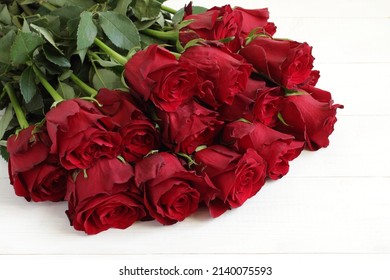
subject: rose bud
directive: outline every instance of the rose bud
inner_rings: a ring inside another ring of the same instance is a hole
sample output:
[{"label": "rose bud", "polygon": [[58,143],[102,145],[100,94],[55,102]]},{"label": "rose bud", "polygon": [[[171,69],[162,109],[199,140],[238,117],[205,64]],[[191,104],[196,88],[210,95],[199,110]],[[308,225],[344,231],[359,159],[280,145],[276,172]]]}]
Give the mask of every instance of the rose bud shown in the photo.
[{"label": "rose bud", "polygon": [[280,116],[283,121],[279,123],[278,128],[280,131],[294,135],[297,140],[301,141],[305,141],[307,150],[316,150],[329,146],[329,135],[333,132],[335,124],[337,120],[336,115],[336,110],[339,108],[343,108],[343,106],[338,104],[333,104],[330,93],[322,90],[312,88],[312,93],[309,93],[302,91],[298,94],[286,96],[283,100],[280,107]]},{"label": "rose bud", "polygon": [[160,119],[159,123],[161,130],[162,142],[168,147],[176,152],[182,152],[188,154],[192,154],[199,145],[211,145],[222,127],[223,123],[222,121],[217,120],[217,113],[202,106],[196,102],[192,101],[180,107],[174,112],[157,111],[157,115]]},{"label": "rose bud", "polygon": [[170,225],[183,220],[197,210],[200,202],[213,200],[217,192],[218,192],[207,177],[198,176],[193,172],[187,171],[176,156],[165,152],[155,154],[151,155],[136,163],[135,168],[135,182],[144,191],[144,201],[150,216],[157,220],[160,223],[164,225]]},{"label": "rose bud", "polygon": [[175,56],[167,50],[156,45],[150,45],[147,49],[138,52],[125,64],[125,78],[130,88],[145,101],[151,100],[156,107],[168,112],[173,112],[182,104],[192,99],[194,92],[194,81],[196,77],[195,69],[187,63],[183,63],[177,60]]},{"label": "rose bud", "polygon": [[86,169],[92,166],[100,157],[115,158],[121,153],[121,136],[116,131],[116,127],[109,117],[103,115],[93,103],[80,99],[72,99],[63,101],[49,111],[46,116],[47,127],[48,133],[52,142],[51,149],[51,153],[57,154],[58,153],[61,165],[68,170],[79,168]]},{"label": "rose bud", "polygon": [[12,135],[7,142],[7,149],[10,155],[8,165],[10,182],[14,187],[16,195],[25,197],[26,200],[41,201],[60,201],[64,199],[66,188],[66,180],[68,172],[60,166],[55,156],[49,154],[50,147],[51,143],[44,126],[38,127],[32,125],[27,128],[19,131],[18,135]]},{"label": "rose bud", "polygon": [[256,194],[265,183],[266,173],[266,163],[262,157],[257,154],[253,149],[249,149],[242,155],[224,146],[216,145],[202,150],[196,153],[194,157],[195,161],[198,165],[196,167],[199,172],[207,175],[215,186],[220,192],[216,198],[206,203],[209,208],[210,213],[212,217],[217,217],[221,215],[226,211],[232,208],[236,208],[240,206],[248,199]]},{"label": "rose bud", "polygon": [[261,74],[266,76],[274,82],[289,89],[293,89],[298,85],[306,81],[311,74],[314,58],[311,53],[312,49],[307,43],[300,43],[288,40],[278,40],[262,37],[258,37],[240,50],[240,54]]},{"label": "rose bud", "polygon": [[197,70],[198,77],[196,82],[195,82],[198,88],[197,93],[197,97],[203,102],[212,108],[216,109],[224,104],[231,105],[233,102],[236,95],[245,91],[252,68],[250,64],[246,63],[240,55],[234,54],[222,46],[218,47],[209,45],[204,45],[200,46],[194,46],[187,49],[180,57],[180,61],[184,61],[194,66]]},{"label": "rose bud", "polygon": [[130,226],[135,222],[144,218],[146,214],[142,201],[142,197],[137,188],[132,181],[134,174],[132,166],[123,163],[116,159],[99,159],[95,165],[87,170],[87,177],[82,171],[76,175],[74,180],[69,177],[67,198],[69,207],[66,213],[71,223],[76,230],[84,231],[88,234],[96,234],[111,228],[125,229]]},{"label": "rose bud", "polygon": [[119,126],[124,126],[132,120],[147,119],[143,113],[135,104],[131,97],[130,93],[125,92],[118,90],[113,90],[102,88],[96,96],[96,100],[102,105],[99,109],[105,115],[111,117],[112,122]]},{"label": "rose bud", "polygon": [[262,156],[267,163],[267,174],[270,179],[278,179],[287,174],[289,167],[289,162],[297,157],[301,152],[303,148],[303,143],[295,140],[293,136],[279,132],[259,122],[251,123],[240,121],[236,121],[225,126],[222,137],[222,142],[230,146],[240,153],[244,153],[248,149],[255,149],[259,155]]},{"label": "rose bud", "polygon": [[151,151],[159,148],[160,137],[154,125],[150,121],[146,120],[133,120],[126,125],[122,127],[119,132],[122,137],[122,141],[123,149],[122,154],[124,158],[127,162],[133,162],[141,158],[146,155]]}]

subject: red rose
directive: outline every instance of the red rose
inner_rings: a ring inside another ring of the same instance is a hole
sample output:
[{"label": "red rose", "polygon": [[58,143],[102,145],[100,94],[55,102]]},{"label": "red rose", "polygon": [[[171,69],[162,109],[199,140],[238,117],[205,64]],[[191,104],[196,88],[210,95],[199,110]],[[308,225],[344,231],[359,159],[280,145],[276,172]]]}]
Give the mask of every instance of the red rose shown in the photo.
[{"label": "red rose", "polygon": [[162,111],[156,112],[161,122],[159,122],[161,129],[162,140],[165,145],[176,152],[182,152],[188,154],[192,154],[199,145],[209,145],[212,143],[222,127],[223,122],[217,120],[217,113],[204,107],[193,101],[179,107],[175,112],[166,112]]},{"label": "red rose", "polygon": [[267,8],[259,9],[246,9],[239,7],[235,7],[234,10],[236,17],[240,17],[242,19],[241,23],[240,34],[240,38],[245,39],[253,30],[257,29],[257,34],[261,33],[266,34],[270,36],[274,35],[276,31],[276,26],[272,23],[268,22],[269,16],[269,12]]},{"label": "red rose", "polygon": [[246,87],[252,67],[244,61],[242,57],[227,50],[227,48],[208,45],[203,45],[201,46],[194,46],[187,49],[180,57],[180,61],[185,61],[194,66],[197,70],[198,77],[197,81],[194,81],[198,87],[197,96],[201,101],[216,109],[224,104],[232,105],[235,95],[242,93]]},{"label": "red rose", "polygon": [[278,115],[280,103],[284,95],[283,89],[279,87],[273,88],[268,88],[258,92],[256,100],[254,105],[253,112],[254,118],[267,126],[272,127],[276,126],[278,119]]},{"label": "red rose", "polygon": [[306,81],[310,75],[313,67],[314,58],[311,53],[312,48],[306,43],[300,43],[288,40],[278,40],[262,37],[258,37],[239,51],[240,53],[259,73],[266,76],[276,83],[290,89],[294,88],[298,85]]},{"label": "red rose", "polygon": [[94,166],[87,170],[87,177],[81,172],[77,174],[74,180],[70,178],[68,180],[68,192],[67,197],[69,209],[66,212],[71,223],[76,230],[84,231],[88,234],[96,234],[110,228],[115,228],[124,229],[130,226],[136,221],[140,220],[146,215],[142,200],[137,188],[132,181],[134,174],[132,166],[122,163],[116,159],[99,159]]},{"label": "red rose", "polygon": [[[30,125],[29,127],[20,131],[17,135],[13,135],[8,138],[7,143],[7,150],[10,155],[10,159],[12,160],[12,169],[18,172],[22,172],[30,169],[34,166],[44,161],[48,157],[50,149],[51,142],[48,136],[45,128],[42,130],[34,125]],[[36,132],[33,130],[37,130]]]},{"label": "red rose", "polygon": [[110,118],[102,114],[95,105],[87,101],[79,99],[72,99],[61,102],[54,108],[49,111],[46,116],[47,127],[50,138],[52,140],[51,153],[58,153],[61,165],[65,168],[69,170],[77,168],[86,169],[92,166],[98,158],[105,157],[110,158],[114,158],[119,155],[121,146],[121,137],[118,132],[110,131],[115,128]]},{"label": "red rose", "polygon": [[194,93],[193,86],[195,78],[195,70],[186,63],[178,61],[174,55],[167,50],[156,45],[150,45],[147,49],[138,52],[125,64],[125,76],[129,86],[135,93],[140,95],[144,101],[151,100],[155,106],[165,111],[172,112],[176,110],[181,104],[186,102],[192,98]]},{"label": "red rose", "polygon": [[257,95],[257,92],[266,88],[266,84],[264,80],[249,78],[245,89],[243,92],[236,95],[231,105],[224,104],[218,109],[219,115],[220,113],[219,119],[226,121],[234,121],[241,118],[247,118],[251,120],[253,119],[252,113],[253,109],[253,105]]},{"label": "red rose", "polygon": [[334,125],[337,120],[336,115],[336,108],[343,108],[343,106],[338,104],[333,104],[333,100],[330,99],[330,93],[322,90],[314,90],[312,94],[306,92],[302,92],[298,95],[290,95],[284,98],[280,107],[280,114],[283,120],[278,127],[280,131],[294,135],[298,141],[305,141],[306,147],[310,150],[318,150],[318,149],[329,146],[329,137],[334,129]]},{"label": "red rose", "polygon": [[131,98],[129,93],[118,90],[110,90],[105,88],[101,88],[96,96],[96,100],[102,105],[99,109],[105,115],[109,116],[114,123],[119,126],[123,126],[129,123],[131,120],[146,119],[142,111],[134,105],[134,102]]},{"label": "red rose", "polygon": [[60,201],[64,199],[66,188],[66,179],[68,172],[59,165],[56,156],[49,155],[49,152],[51,143],[46,131],[45,127],[37,127],[32,125],[27,128],[19,131],[18,135],[12,135],[7,142],[7,149],[10,155],[8,165],[10,182],[14,187],[16,195],[25,197],[29,201]]},{"label": "red rose", "polygon": [[124,158],[127,162],[133,162],[141,158],[147,154],[152,150],[159,148],[160,137],[154,125],[150,121],[146,120],[133,120],[119,130],[122,137],[122,141],[123,149],[122,154]]},{"label": "red rose", "polygon": [[267,175],[272,179],[278,179],[287,174],[289,167],[289,162],[298,156],[301,152],[303,148],[303,142],[295,141],[293,136],[281,133],[261,123],[248,123],[240,121],[236,121],[225,126],[223,133],[222,140],[225,143],[229,145],[239,152],[243,153],[248,149],[255,149],[259,155],[262,156],[267,163]]},{"label": "red rose", "polygon": [[266,173],[266,164],[262,157],[257,154],[253,149],[248,149],[243,156],[223,146],[215,145],[202,150],[195,154],[195,160],[197,163],[197,169],[202,173],[207,174],[214,185],[220,190],[220,194],[215,199],[208,201],[211,217],[217,217],[224,213],[227,209],[239,207],[249,198],[255,195],[265,183]]},{"label": "red rose", "polygon": [[195,39],[200,38],[210,41],[218,41],[224,39],[231,38],[233,39],[228,42],[223,43],[233,52],[237,52],[245,42],[246,37],[256,28],[258,33],[266,34],[272,36],[276,31],[276,26],[272,23],[268,23],[269,14],[267,9],[258,9],[250,10],[237,7],[232,9],[230,5],[226,5],[221,7],[214,7],[203,13],[197,14],[192,14],[192,5],[185,6],[185,14],[182,20],[191,20],[192,22],[180,31],[179,36],[181,44],[184,46],[190,41]]},{"label": "red rose", "polygon": [[140,161],[135,166],[135,182],[144,192],[144,201],[151,217],[152,217],[162,224],[167,225],[173,224],[184,219],[196,211],[200,202],[213,199],[217,191],[207,177],[205,178],[198,176],[193,172],[187,171],[182,165],[178,158],[165,152],[151,155]]}]

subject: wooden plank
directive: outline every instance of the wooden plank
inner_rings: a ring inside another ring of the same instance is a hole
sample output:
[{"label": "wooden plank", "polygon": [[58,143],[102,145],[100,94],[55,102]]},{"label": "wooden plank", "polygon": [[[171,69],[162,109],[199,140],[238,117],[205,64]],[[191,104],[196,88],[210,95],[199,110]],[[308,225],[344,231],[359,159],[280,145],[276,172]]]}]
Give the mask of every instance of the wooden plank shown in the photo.
[{"label": "wooden plank", "polygon": [[66,203],[28,203],[2,191],[0,198],[1,209],[0,214],[0,254],[133,254],[218,253],[350,253],[370,253],[390,252],[390,178],[378,178],[288,178],[265,185],[259,194],[247,201],[245,205],[216,219],[211,219],[206,211],[201,211],[174,226],[162,226],[153,221],[138,223],[125,230],[111,230],[95,236],[87,236],[70,228],[65,213]]}]

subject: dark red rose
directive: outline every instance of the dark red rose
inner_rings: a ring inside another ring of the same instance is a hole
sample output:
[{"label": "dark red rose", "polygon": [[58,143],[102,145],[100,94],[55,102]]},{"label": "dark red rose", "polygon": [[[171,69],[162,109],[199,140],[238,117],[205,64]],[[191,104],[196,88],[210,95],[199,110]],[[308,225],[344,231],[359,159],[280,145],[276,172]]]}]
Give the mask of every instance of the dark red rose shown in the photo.
[{"label": "dark red rose", "polygon": [[99,109],[105,115],[109,116],[114,123],[119,126],[123,126],[129,123],[131,120],[146,119],[146,118],[142,111],[136,106],[131,98],[130,93],[125,92],[118,90],[113,90],[102,88],[96,96],[96,100],[102,105]]},{"label": "dark red rose", "polygon": [[249,198],[255,195],[265,183],[266,173],[266,162],[252,149],[248,149],[244,155],[239,154],[224,146],[215,145],[202,150],[195,154],[195,161],[198,163],[197,168],[199,172],[207,174],[210,178],[212,182],[220,191],[217,197],[207,203],[212,217],[217,217],[221,215],[229,209],[239,207]]},{"label": "dark red rose", "polygon": [[192,7],[190,5],[185,8],[185,14],[182,20],[192,20],[192,22],[180,31],[179,35],[180,43],[184,46],[190,41],[199,38],[211,41],[216,41],[228,38],[232,38],[232,40],[224,44],[232,51],[235,52],[241,47],[241,43],[239,35],[241,29],[242,19],[240,15],[237,16],[233,11],[230,5],[226,5],[221,7],[214,7],[203,13],[197,14],[192,14]]},{"label": "dark red rose", "polygon": [[76,230],[84,231],[88,234],[96,234],[111,228],[115,228],[124,229],[130,226],[135,222],[142,219],[146,214],[144,207],[142,203],[142,198],[132,180],[134,175],[132,166],[122,163],[116,159],[100,159],[94,166],[87,170],[87,178],[83,172],[78,173],[73,180],[69,176],[68,183],[68,192],[67,197],[69,209],[66,212],[71,223]]},{"label": "dark red rose", "polygon": [[317,89],[313,90],[312,94],[302,91],[298,94],[286,96],[283,100],[280,107],[280,114],[283,121],[279,124],[278,129],[283,132],[291,134],[295,136],[297,140],[305,141],[307,150],[317,150],[329,145],[329,137],[334,129],[334,125],[337,120],[336,115],[336,110],[339,108],[343,108],[343,106],[338,104],[333,104],[330,93],[328,92]]},{"label": "dark red rose", "polygon": [[68,172],[59,165],[56,156],[49,154],[50,147],[51,143],[46,130],[45,126],[38,126],[32,125],[27,128],[22,130],[16,135],[12,135],[7,142],[7,149],[10,155],[8,165],[10,182],[14,187],[16,195],[25,197],[26,200],[41,201],[60,201],[64,199],[66,188],[66,179]]},{"label": "dark red rose", "polygon": [[208,45],[203,45],[201,46],[194,46],[189,48],[181,55],[180,60],[188,63],[194,66],[197,70],[198,78],[195,82],[198,88],[197,93],[197,97],[203,102],[215,109],[224,104],[232,105],[235,95],[242,93],[246,87],[252,67],[244,61],[242,57],[227,50],[227,48]]},{"label": "dark red rose", "polygon": [[196,78],[195,69],[187,63],[178,61],[174,55],[167,50],[156,45],[150,45],[147,49],[138,52],[125,64],[125,76],[129,86],[135,93],[141,96],[144,101],[151,100],[155,106],[165,111],[172,112],[176,110],[179,106],[192,98],[194,94],[194,81]]},{"label": "dark red rose", "polygon": [[234,121],[241,118],[249,118],[251,121],[253,118],[252,113],[253,109],[253,105],[257,96],[257,92],[266,89],[266,84],[264,80],[258,79],[249,78],[247,85],[244,91],[240,93],[235,96],[231,105],[225,104],[218,108],[219,118],[224,121]]},{"label": "dark red rose", "polygon": [[203,13],[197,14],[192,14],[192,5],[185,6],[185,12],[183,20],[191,20],[192,22],[184,28],[180,30],[179,37],[181,43],[184,47],[189,41],[200,38],[210,41],[217,41],[229,38],[232,39],[224,43],[232,52],[236,52],[244,45],[246,37],[255,29],[257,34],[266,34],[271,37],[276,32],[276,28],[274,24],[268,22],[269,14],[267,9],[256,9],[250,10],[237,7],[232,9],[230,5],[226,5],[221,7],[214,7]]},{"label": "dark red rose", "polygon": [[102,114],[94,104],[85,100],[77,99],[72,99],[61,102],[47,113],[46,118],[48,132],[52,142],[51,153],[58,153],[61,165],[68,170],[79,168],[86,169],[92,166],[96,160],[102,157],[110,158],[114,158],[119,155],[121,146],[121,137],[118,133],[110,130],[116,129],[110,118]]},{"label": "dark red rose", "polygon": [[64,200],[66,192],[67,178],[70,173],[59,164],[55,156],[51,155],[44,161],[28,170],[21,172],[17,172],[12,169],[13,162],[11,158],[9,161],[9,174],[10,182],[14,187],[16,195],[24,197],[27,201],[31,200],[36,202],[45,201],[51,201],[55,202]]},{"label": "dark red rose", "polygon": [[209,201],[215,197],[217,191],[207,177],[202,177],[198,176],[193,172],[187,171],[182,165],[178,158],[171,154],[163,152],[146,157],[135,165],[135,183],[142,188],[144,192],[144,201],[151,217],[152,217],[162,224],[166,225],[170,225],[183,220],[197,210],[200,202],[205,201]]},{"label": "dark red rose", "polygon": [[122,137],[122,141],[123,149],[122,154],[124,158],[127,162],[133,162],[141,158],[146,155],[151,151],[159,148],[160,137],[154,125],[150,121],[146,120],[133,120],[119,130]]},{"label": "dark red rose", "polygon": [[248,149],[255,149],[259,155],[262,156],[267,163],[267,175],[272,179],[278,179],[287,174],[289,167],[289,162],[297,157],[301,152],[303,148],[303,143],[295,140],[293,136],[279,132],[259,122],[251,123],[236,121],[225,126],[222,138],[223,143],[227,144],[242,154]]},{"label": "dark red rose", "polygon": [[162,140],[165,145],[176,152],[182,152],[188,154],[192,154],[199,145],[209,145],[212,143],[222,127],[223,123],[222,121],[217,120],[217,113],[204,107],[193,101],[179,107],[175,112],[169,112],[159,111],[157,114],[160,120],[159,122],[161,130]]},{"label": "dark red rose", "polygon": [[278,122],[278,115],[280,103],[284,95],[283,89],[279,87],[274,88],[267,88],[262,91],[258,91],[257,97],[254,106],[253,111],[254,119],[270,127],[274,127]]},{"label": "dark red rose", "polygon": [[266,76],[276,83],[284,87],[291,89],[304,82],[308,79],[312,72],[314,58],[311,53],[312,48],[306,43],[300,43],[288,40],[278,40],[262,37],[258,37],[240,50],[240,54],[260,73]]},{"label": "dark red rose", "polygon": [[39,128],[34,125],[30,125],[28,128],[20,130],[18,134],[10,136],[7,141],[7,150],[10,155],[10,159],[12,160],[12,169],[16,172],[22,172],[28,170],[42,162],[48,157],[50,149],[51,143],[46,131],[45,127]]}]

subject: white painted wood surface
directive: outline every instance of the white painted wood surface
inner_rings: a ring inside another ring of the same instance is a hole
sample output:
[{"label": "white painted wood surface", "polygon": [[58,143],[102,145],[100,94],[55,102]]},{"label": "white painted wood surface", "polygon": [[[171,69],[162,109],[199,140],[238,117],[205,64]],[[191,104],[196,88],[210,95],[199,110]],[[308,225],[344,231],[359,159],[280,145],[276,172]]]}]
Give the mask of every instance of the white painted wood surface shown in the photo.
[{"label": "white painted wood surface", "polygon": [[[231,253],[390,253],[390,92],[390,0],[332,0],[322,1],[300,0],[245,1],[223,0],[206,1],[194,0],[194,4],[209,7],[228,3],[248,8],[269,7],[272,19],[278,26],[277,37],[286,37],[300,41],[306,41],[314,47],[315,67],[321,71],[320,87],[331,91],[336,102],[344,104],[346,109],[339,111],[337,124],[329,147],[314,153],[306,152],[292,163],[290,173],[279,181],[267,183],[256,197],[252,198],[242,207],[215,219],[209,218],[207,212],[200,212],[173,226],[162,226],[154,222],[138,223],[126,230],[110,230],[95,236],[87,236],[69,226],[65,213],[67,203],[28,203],[22,198],[16,197],[7,177],[7,166],[4,161],[0,161],[0,254],[114,254]],[[176,8],[184,5],[186,1],[169,0],[166,5]]]}]

